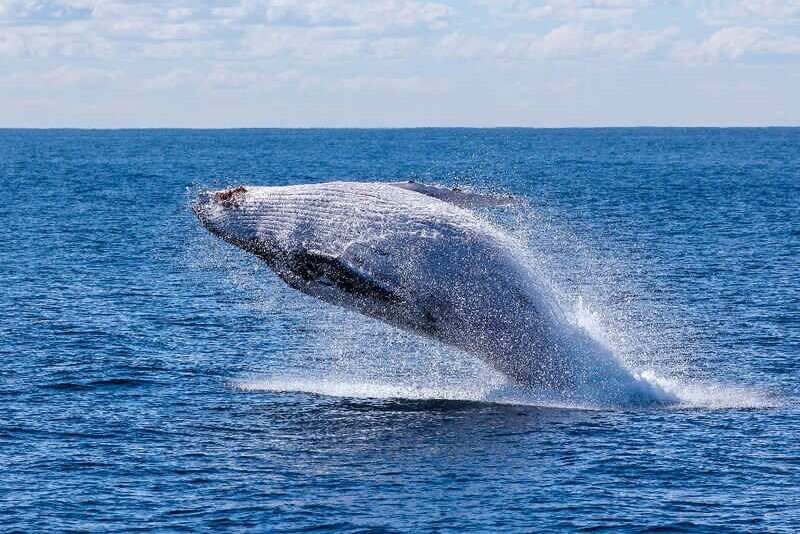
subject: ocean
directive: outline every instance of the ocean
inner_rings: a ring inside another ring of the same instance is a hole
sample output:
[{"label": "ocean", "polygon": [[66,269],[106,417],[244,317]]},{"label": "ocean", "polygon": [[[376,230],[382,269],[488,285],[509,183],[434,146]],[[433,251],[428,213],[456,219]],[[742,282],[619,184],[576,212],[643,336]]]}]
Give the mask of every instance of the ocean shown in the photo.
[{"label": "ocean", "polygon": [[[797,532],[800,520],[800,128],[617,128],[613,129],[157,130],[0,130],[0,247],[0,526],[5,532],[183,530],[392,532],[463,531]],[[526,201],[515,207],[479,210],[480,217],[525,245],[532,274],[551,291],[570,320],[611,351],[625,369],[679,399],[670,404],[578,403],[508,393],[504,377],[476,358],[288,289],[260,260],[213,237],[199,225],[189,206],[199,191],[241,184],[303,184],[333,180],[422,182],[518,196]]]}]

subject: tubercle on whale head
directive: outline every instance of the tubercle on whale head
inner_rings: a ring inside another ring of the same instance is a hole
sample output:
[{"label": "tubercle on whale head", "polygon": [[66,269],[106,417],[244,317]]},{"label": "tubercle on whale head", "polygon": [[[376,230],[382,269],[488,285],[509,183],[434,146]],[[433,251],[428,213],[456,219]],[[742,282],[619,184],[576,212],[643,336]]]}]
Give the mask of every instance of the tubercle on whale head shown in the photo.
[{"label": "tubercle on whale head", "polygon": [[214,195],[214,200],[225,207],[235,207],[239,205],[243,195],[247,193],[247,188],[241,185],[221,191],[215,192]]},{"label": "tubercle on whale head", "polygon": [[214,204],[217,204],[227,208],[239,206],[244,196],[248,190],[243,184],[223,190],[215,191],[204,191],[198,194],[198,196],[191,204],[192,210],[200,217],[206,209],[210,207]]},{"label": "tubercle on whale head", "polygon": [[240,209],[245,203],[248,190],[245,186],[241,185],[222,190],[209,190],[199,193],[190,206],[202,225],[211,233],[242,248],[248,249],[252,244],[248,242],[248,234],[252,233],[250,228],[240,218]]}]

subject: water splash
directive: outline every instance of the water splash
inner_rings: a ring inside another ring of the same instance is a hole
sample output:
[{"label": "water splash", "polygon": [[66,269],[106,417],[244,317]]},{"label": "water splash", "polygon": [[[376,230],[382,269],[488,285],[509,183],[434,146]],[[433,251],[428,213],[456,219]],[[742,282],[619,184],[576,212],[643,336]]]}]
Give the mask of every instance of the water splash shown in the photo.
[{"label": "water splash", "polygon": [[[489,403],[559,409],[592,410],[623,408],[631,409],[637,406],[619,406],[566,399],[508,384],[492,387],[488,384],[464,382],[445,386],[431,386],[405,381],[398,382],[354,380],[341,377],[299,377],[289,376],[259,376],[231,381],[230,385],[237,390],[248,393],[301,393],[332,397],[389,400],[397,399],[410,400],[438,400]],[[707,409],[712,410],[735,409],[767,409],[781,406],[780,402],[756,390],[736,386],[715,384],[687,384],[657,377],[652,374],[641,379],[658,384],[666,391],[680,400],[676,403],[661,405],[667,409]],[[640,407],[653,409],[653,404]]]},{"label": "water splash", "polygon": [[644,379],[651,383],[657,384],[664,390],[675,396],[680,401],[674,408],[685,409],[762,409],[779,407],[783,405],[782,401],[764,392],[753,388],[732,384],[727,384],[708,382],[698,382],[687,379],[678,379],[659,376],[651,371],[646,371],[642,373]]}]

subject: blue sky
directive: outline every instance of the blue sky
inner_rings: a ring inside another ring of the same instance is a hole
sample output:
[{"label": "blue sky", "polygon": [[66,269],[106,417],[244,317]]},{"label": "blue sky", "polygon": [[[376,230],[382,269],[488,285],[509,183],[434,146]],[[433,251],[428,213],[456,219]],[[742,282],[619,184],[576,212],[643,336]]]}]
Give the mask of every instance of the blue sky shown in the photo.
[{"label": "blue sky", "polygon": [[371,0],[233,0],[221,1],[177,0],[169,2],[113,0],[0,0],[0,127],[225,127],[250,126],[279,127],[705,125],[800,125],[800,0],[678,1],[638,0]]}]

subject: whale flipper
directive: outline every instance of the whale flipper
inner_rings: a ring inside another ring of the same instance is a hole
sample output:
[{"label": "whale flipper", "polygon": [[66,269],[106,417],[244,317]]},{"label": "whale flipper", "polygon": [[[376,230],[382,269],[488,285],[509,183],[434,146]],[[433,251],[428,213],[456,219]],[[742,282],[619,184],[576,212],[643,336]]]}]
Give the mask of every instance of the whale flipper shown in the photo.
[{"label": "whale flipper", "polygon": [[339,257],[316,251],[307,250],[291,254],[288,259],[292,271],[298,279],[292,281],[295,286],[302,284],[313,284],[334,285],[350,294],[366,297],[378,300],[385,304],[396,304],[402,300],[395,294],[379,284]]},{"label": "whale flipper", "polygon": [[396,182],[388,184],[395,187],[416,192],[454,205],[463,208],[478,208],[507,206],[520,203],[521,200],[511,195],[499,195],[483,194],[466,191],[456,188],[450,188],[431,186],[411,181],[407,182]]},{"label": "whale flipper", "polygon": [[356,310],[362,313],[432,337],[439,325],[434,313],[421,303],[412,302],[354,266],[343,257],[308,250],[289,253],[283,256],[279,263],[272,262],[273,269],[289,286],[314,297],[333,304]]}]

